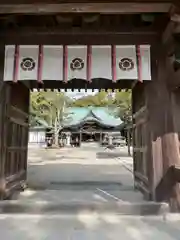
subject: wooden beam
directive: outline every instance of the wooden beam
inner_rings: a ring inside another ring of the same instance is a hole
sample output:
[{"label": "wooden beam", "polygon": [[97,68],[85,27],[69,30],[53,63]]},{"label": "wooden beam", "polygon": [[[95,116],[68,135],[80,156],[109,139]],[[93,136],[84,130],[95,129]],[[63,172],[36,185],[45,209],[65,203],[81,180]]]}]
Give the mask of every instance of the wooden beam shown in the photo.
[{"label": "wooden beam", "polygon": [[18,45],[25,44],[47,44],[54,45],[67,44],[65,45],[74,44],[92,44],[90,45],[97,44],[117,44],[121,45],[138,44],[150,44],[154,42],[157,42],[158,38],[157,33],[153,31],[145,31],[141,30],[127,30],[129,29],[123,30],[119,29],[119,31],[101,31],[97,30],[89,31],[77,31],[69,30],[63,31],[65,30],[51,29],[47,30],[37,29],[36,28],[32,29],[23,28],[20,32],[19,30],[15,31],[7,31],[3,33],[0,33],[0,44],[20,44]]},{"label": "wooden beam", "polygon": [[131,25],[124,25],[122,26],[115,27],[107,28],[102,27],[100,28],[88,28],[90,29],[84,28],[74,28],[50,27],[24,27],[14,28],[14,30],[10,30],[6,29],[1,31],[0,34],[1,35],[9,33],[10,34],[25,35],[32,36],[32,34],[41,35],[49,34],[52,35],[65,35],[69,34],[76,35],[91,35],[91,34],[95,35],[100,35],[104,34],[109,35],[109,34],[120,35],[118,34],[125,35],[127,34],[132,35],[156,35],[158,34],[157,29],[156,30],[153,26],[151,27],[135,27]]},{"label": "wooden beam", "polygon": [[48,4],[0,4],[0,14],[38,14],[61,13],[91,13],[114,14],[134,14],[143,12],[144,13],[160,13],[169,12],[170,9],[172,5],[171,1],[164,3],[149,3],[151,2],[145,3],[123,2],[119,3],[115,2],[107,3],[100,2],[102,3],[70,3]]}]

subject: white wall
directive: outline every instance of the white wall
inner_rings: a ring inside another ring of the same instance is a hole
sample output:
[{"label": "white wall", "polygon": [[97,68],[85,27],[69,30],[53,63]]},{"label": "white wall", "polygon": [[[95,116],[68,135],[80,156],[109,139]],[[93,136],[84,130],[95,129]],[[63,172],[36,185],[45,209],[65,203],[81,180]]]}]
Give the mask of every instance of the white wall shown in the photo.
[{"label": "white wall", "polygon": [[45,142],[45,131],[41,130],[43,131],[34,131],[30,130],[29,133],[29,143],[38,144],[44,144]]}]

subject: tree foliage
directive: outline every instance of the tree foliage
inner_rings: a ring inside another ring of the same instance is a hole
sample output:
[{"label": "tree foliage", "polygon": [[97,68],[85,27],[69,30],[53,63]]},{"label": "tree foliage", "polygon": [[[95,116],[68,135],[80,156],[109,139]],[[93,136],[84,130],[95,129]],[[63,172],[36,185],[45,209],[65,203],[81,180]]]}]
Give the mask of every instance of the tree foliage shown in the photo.
[{"label": "tree foliage", "polygon": [[54,126],[58,121],[58,125],[61,125],[64,119],[65,118],[66,118],[68,114],[66,110],[69,105],[71,100],[63,93],[47,91],[48,92],[33,92],[31,95],[30,113],[32,116],[36,115],[35,116],[40,118],[44,120],[49,124],[47,125]]},{"label": "tree foliage", "polygon": [[59,130],[61,130],[64,120],[68,120],[70,114],[67,111],[67,107],[70,103],[70,99],[63,93],[47,91],[45,92],[34,92],[31,94],[30,115],[30,124],[33,125],[35,118],[39,118],[46,121],[48,125],[52,127],[54,131],[55,136],[55,140],[56,146],[58,143],[58,138]]},{"label": "tree foliage", "polygon": [[46,121],[49,125],[54,127],[57,129],[61,128],[62,124],[64,120],[70,118],[69,114],[67,111],[67,107],[71,106],[72,107],[87,107],[91,106],[96,107],[106,107],[110,109],[116,117],[120,117],[123,121],[127,122],[131,121],[131,91],[117,91],[113,93],[110,89],[107,92],[102,90],[94,95],[90,95],[77,99],[73,100],[67,97],[65,93],[51,92],[52,91],[42,92],[33,92],[31,95],[31,103],[30,108],[31,122],[34,118],[34,116],[38,117]]},{"label": "tree foliage", "polygon": [[120,117],[123,121],[127,122],[127,123],[131,121],[131,91],[115,91],[113,94],[110,90],[108,91],[102,91],[94,95],[91,95],[83,97],[72,102],[71,106],[82,107],[94,106],[95,107],[105,107],[109,108],[110,112],[114,114],[116,117]]},{"label": "tree foliage", "polygon": [[124,122],[129,123],[132,121],[132,106],[131,99],[132,95],[131,94],[131,90],[127,91],[116,92],[113,103],[112,102],[112,107],[114,110],[115,116],[120,117]]}]

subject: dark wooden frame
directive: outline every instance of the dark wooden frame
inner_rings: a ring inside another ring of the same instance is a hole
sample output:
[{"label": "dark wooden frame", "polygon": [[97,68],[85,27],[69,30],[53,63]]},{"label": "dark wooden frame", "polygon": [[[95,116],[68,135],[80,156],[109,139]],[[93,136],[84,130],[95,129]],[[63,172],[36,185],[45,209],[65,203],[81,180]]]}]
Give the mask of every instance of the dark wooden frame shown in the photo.
[{"label": "dark wooden frame", "polygon": [[[172,202],[172,206],[180,207],[180,190],[178,184],[180,177],[179,168],[180,164],[179,141],[178,135],[180,131],[180,127],[177,123],[178,113],[177,108],[179,104],[173,102],[173,95],[176,88],[180,86],[180,71],[175,72],[172,67],[171,56],[178,41],[175,41],[174,35],[179,35],[179,18],[173,15],[165,31],[162,29],[122,29],[111,31],[104,29],[101,31],[90,31],[82,32],[78,30],[74,31],[65,31],[62,29],[26,29],[19,29],[19,32],[13,31],[1,31],[0,36],[0,42],[1,46],[8,44],[94,44],[148,44],[152,45],[152,81],[141,84],[137,83],[133,88],[133,122],[134,168],[135,186],[142,190],[144,194],[149,199]],[[3,88],[3,94],[0,95],[0,128],[1,132],[0,147],[0,199],[5,198],[11,194],[16,188],[21,186],[21,182],[25,180],[26,176],[27,158],[28,114],[29,100],[29,89],[19,81],[15,85],[2,82],[4,66],[2,62],[4,58],[4,51],[2,47],[1,52],[1,63],[0,68],[1,72],[0,87],[1,92]],[[118,3],[74,3],[60,4],[56,5],[51,3],[47,0],[45,5],[36,5],[29,1],[29,5],[24,4],[20,0],[14,4],[0,4],[0,14],[11,13],[25,14],[56,13],[60,7],[62,12],[75,12],[94,13],[98,8],[98,13],[104,14],[111,13],[115,14],[120,13],[126,14],[152,12],[166,12],[170,14],[178,13],[179,8],[178,1],[160,1],[157,3],[154,1],[139,3],[122,2]],[[14,124],[16,138],[18,134],[17,128],[21,129],[19,134],[24,136],[21,142],[17,141],[17,145],[10,141],[8,137],[10,132],[8,126]],[[62,88],[60,85],[47,82],[46,85],[53,88]],[[28,87],[41,87],[34,82],[30,82]],[[14,165],[15,155],[18,156],[18,163]],[[76,88],[83,86],[76,83]],[[21,91],[24,95],[17,94]],[[17,96],[13,98],[13,93]],[[140,135],[144,139],[139,139]],[[14,155],[11,160],[11,155]]]}]

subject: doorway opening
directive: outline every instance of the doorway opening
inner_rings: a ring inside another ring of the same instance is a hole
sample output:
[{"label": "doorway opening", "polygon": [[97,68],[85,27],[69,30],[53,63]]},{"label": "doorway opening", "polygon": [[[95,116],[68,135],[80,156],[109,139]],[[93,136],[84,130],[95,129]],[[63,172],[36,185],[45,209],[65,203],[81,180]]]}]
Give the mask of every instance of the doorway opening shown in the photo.
[{"label": "doorway opening", "polygon": [[[28,162],[27,180],[29,190],[20,194],[20,199],[43,197],[47,194],[46,198],[52,198],[48,195],[53,192],[59,197],[63,194],[65,199],[69,195],[77,199],[82,199],[87,194],[92,201],[114,201],[120,199],[127,202],[129,195],[134,194],[134,201],[138,201],[142,199],[141,193],[133,190],[134,186],[133,177],[133,161],[132,156],[128,156],[126,142],[124,138],[117,144],[119,139],[114,136],[113,143],[115,147],[113,150],[106,150],[106,145],[102,144],[106,136],[108,145],[108,135],[121,136],[121,131],[126,129],[126,125],[118,114],[130,114],[129,104],[131,104],[131,91],[117,91],[111,92],[111,98],[106,98],[110,91],[89,91],[82,96],[78,97],[78,91],[75,98],[72,92],[51,92],[37,91],[31,93],[31,105],[35,104],[33,111],[39,113],[41,108],[45,110],[45,98],[50,107],[49,111],[52,110],[53,104],[52,96],[57,99],[58,94],[61,101],[62,106],[58,105],[59,110],[63,105],[63,111],[60,119],[64,118],[64,125],[62,122],[58,134],[59,138],[64,137],[65,144],[61,146],[55,142],[55,128],[53,125],[51,130],[53,141],[52,147],[48,147],[37,142],[38,147],[29,147]],[[97,102],[97,106],[87,106],[81,107],[81,104],[86,102],[87,98],[95,99],[100,95],[104,95],[103,107]],[[127,109],[120,110],[120,103],[128,104]],[[38,124],[43,123],[46,118],[44,111]],[[76,138],[80,139],[81,143],[77,145],[69,144],[73,141],[76,142]],[[109,126],[105,125],[108,121],[108,117],[113,120]],[[38,101],[39,98],[42,102],[42,106],[33,103]],[[117,103],[117,98],[119,102],[119,106],[113,104]],[[130,180],[127,183],[124,176]],[[47,116],[50,117],[50,112],[47,112]],[[80,119],[79,123],[74,120]],[[65,105],[62,99],[67,102]],[[105,107],[105,100],[108,102]],[[123,188],[124,193],[119,189]],[[78,114],[82,114],[83,111],[83,115],[79,116]],[[102,118],[106,116],[106,120]],[[115,125],[113,129],[112,123]],[[125,94],[128,97],[125,99]],[[51,127],[48,124],[48,129]],[[29,141],[29,146],[32,145]],[[50,99],[52,103],[49,104]],[[79,95],[82,95],[82,91]],[[43,136],[46,136],[46,132]]]}]

